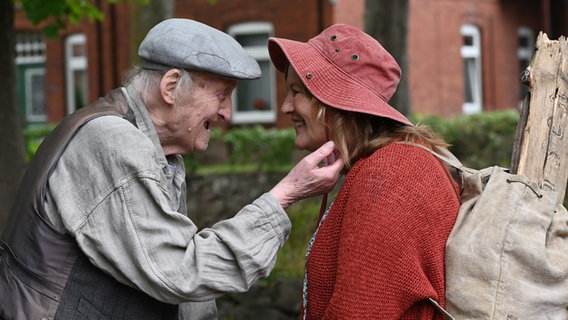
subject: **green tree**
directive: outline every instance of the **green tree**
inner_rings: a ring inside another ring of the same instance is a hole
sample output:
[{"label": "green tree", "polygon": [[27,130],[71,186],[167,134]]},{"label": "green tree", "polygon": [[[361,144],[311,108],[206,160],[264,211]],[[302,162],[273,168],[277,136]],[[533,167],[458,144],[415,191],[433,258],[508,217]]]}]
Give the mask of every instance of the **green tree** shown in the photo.
[{"label": "green tree", "polygon": [[0,135],[0,202],[2,205],[2,210],[0,210],[0,231],[3,227],[16,192],[16,187],[19,183],[25,167],[24,148],[24,141],[21,129],[19,113],[17,104],[16,87],[15,47],[14,26],[14,4],[13,0],[0,0],[0,41],[5,49],[0,51],[0,92]]},{"label": "green tree", "polygon": [[407,80],[407,28],[409,0],[366,0],[365,5],[365,31],[379,41],[393,56],[397,61],[403,71],[401,79],[396,92],[390,101],[390,104],[404,114],[408,115],[410,109],[409,94],[409,88]]}]

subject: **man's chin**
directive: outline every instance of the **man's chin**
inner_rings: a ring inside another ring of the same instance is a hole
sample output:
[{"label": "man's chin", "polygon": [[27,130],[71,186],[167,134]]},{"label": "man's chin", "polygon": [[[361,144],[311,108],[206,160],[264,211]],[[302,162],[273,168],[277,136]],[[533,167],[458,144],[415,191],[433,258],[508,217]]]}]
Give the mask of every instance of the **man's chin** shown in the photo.
[{"label": "man's chin", "polygon": [[205,152],[208,148],[208,145],[206,145],[204,146],[195,147],[193,151],[193,152],[197,152],[201,153]]},{"label": "man's chin", "polygon": [[208,141],[203,144],[197,144],[194,148],[195,150],[193,151],[200,152],[205,152],[208,148]]}]

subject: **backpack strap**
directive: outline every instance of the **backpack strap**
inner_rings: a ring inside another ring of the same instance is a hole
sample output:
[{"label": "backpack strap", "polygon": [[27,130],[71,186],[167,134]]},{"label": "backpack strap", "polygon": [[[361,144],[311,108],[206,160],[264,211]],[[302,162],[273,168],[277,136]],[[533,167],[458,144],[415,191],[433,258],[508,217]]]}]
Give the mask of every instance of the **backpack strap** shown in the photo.
[{"label": "backpack strap", "polygon": [[401,141],[396,143],[411,145],[418,147],[423,149],[427,151],[443,162],[447,165],[457,170],[462,171],[467,170],[457,157],[453,154],[446,148],[439,148],[435,151],[421,144],[413,142],[407,141]]},{"label": "backpack strap", "polygon": [[437,301],[430,297],[427,299],[434,307],[434,308],[442,314],[445,320],[454,320],[456,319],[443,308],[439,305]]}]

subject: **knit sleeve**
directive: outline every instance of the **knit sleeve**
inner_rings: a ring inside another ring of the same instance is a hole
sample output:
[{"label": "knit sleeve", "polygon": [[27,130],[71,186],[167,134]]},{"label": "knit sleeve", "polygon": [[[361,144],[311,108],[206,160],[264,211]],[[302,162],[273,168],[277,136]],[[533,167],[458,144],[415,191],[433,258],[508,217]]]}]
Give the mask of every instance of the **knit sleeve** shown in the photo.
[{"label": "knit sleeve", "polygon": [[422,300],[429,297],[444,300],[444,247],[459,206],[456,194],[443,168],[438,161],[425,152],[410,146],[395,146],[378,152],[365,162],[353,177],[345,205],[339,243],[337,271],[335,289],[323,319],[433,319],[434,309]]}]

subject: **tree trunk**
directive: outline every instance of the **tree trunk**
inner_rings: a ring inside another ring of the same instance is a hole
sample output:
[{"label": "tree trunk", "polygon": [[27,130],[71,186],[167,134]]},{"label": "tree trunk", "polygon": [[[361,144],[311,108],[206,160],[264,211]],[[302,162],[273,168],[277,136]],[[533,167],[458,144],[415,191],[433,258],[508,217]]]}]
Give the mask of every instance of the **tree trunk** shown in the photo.
[{"label": "tree trunk", "polygon": [[24,142],[19,111],[17,104],[16,81],[15,54],[14,19],[14,7],[13,0],[0,0],[0,42],[4,49],[0,51],[0,90],[0,132],[0,170],[1,174],[0,179],[0,231],[2,230],[5,223],[25,167]]},{"label": "tree trunk", "polygon": [[379,41],[388,52],[396,59],[402,70],[402,76],[397,91],[391,99],[389,104],[407,116],[410,110],[409,99],[409,90],[407,78],[407,38],[408,0],[366,0],[365,5],[365,31]]},{"label": "tree trunk", "polygon": [[138,48],[148,31],[155,25],[163,20],[173,17],[174,4],[174,0],[150,0],[146,5],[138,2],[131,2],[131,42],[130,44],[131,60],[134,64],[138,64],[140,59],[137,54]]},{"label": "tree trunk", "polygon": [[522,114],[517,131],[513,153],[511,171],[515,173],[523,174],[536,183],[543,189],[557,191],[559,195],[558,204],[562,204],[565,194],[568,177],[568,145],[564,138],[568,132],[568,44],[566,38],[562,37],[557,41],[552,41],[541,31],[537,40],[537,49],[531,61],[528,82],[530,89],[530,101],[523,107],[527,108]]}]

